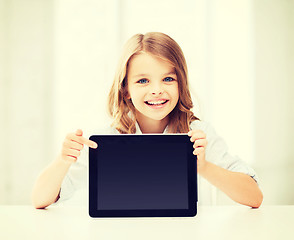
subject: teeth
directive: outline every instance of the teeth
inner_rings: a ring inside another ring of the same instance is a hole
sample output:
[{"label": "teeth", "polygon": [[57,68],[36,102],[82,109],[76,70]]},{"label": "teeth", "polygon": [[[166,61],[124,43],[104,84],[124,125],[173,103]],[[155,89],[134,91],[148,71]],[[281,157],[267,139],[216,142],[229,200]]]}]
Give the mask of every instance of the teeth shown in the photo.
[{"label": "teeth", "polygon": [[147,101],[148,104],[152,105],[156,105],[165,103],[167,101],[161,101],[151,102]]}]

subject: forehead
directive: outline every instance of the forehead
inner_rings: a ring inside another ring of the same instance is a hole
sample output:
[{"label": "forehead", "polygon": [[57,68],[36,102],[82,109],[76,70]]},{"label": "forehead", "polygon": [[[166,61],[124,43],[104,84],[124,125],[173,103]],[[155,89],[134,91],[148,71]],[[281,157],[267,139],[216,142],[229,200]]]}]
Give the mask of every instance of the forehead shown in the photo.
[{"label": "forehead", "polygon": [[133,56],[129,62],[128,67],[128,72],[129,76],[131,76],[143,73],[145,74],[158,73],[162,73],[173,72],[175,69],[173,65],[168,61],[160,57],[144,52],[142,52],[138,54]]}]

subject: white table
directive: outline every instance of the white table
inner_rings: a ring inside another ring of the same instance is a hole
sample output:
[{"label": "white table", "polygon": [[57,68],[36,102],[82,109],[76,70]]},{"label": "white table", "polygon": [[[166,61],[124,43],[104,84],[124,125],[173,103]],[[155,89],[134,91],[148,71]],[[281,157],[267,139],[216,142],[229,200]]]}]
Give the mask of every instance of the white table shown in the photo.
[{"label": "white table", "polygon": [[228,240],[232,239],[237,240],[243,239],[250,240],[256,239],[265,240],[276,239],[281,240],[290,239],[294,239],[294,206],[263,206],[259,209],[253,209],[243,206],[227,206],[199,207],[197,216],[192,218],[112,218],[94,219],[88,216],[88,211],[86,207],[53,206],[49,207],[45,210],[37,210],[30,206],[0,206],[0,240],[13,239],[49,239],[53,240],[60,239],[89,239],[94,240],[107,239],[146,239],[150,240],[157,239],[177,239],[181,240],[192,239],[224,239]]}]

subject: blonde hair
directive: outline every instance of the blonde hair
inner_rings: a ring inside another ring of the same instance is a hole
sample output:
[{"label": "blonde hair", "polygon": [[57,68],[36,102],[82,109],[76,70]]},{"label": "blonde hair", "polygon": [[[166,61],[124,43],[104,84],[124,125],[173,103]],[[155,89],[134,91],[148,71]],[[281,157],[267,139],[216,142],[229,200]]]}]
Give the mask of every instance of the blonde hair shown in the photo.
[{"label": "blonde hair", "polygon": [[187,67],[183,53],[179,45],[171,38],[167,35],[159,32],[149,32],[144,35],[142,34],[137,34],[128,40],[124,47],[122,55],[120,59],[111,89],[108,98],[108,109],[110,114],[114,120],[112,124],[120,133],[135,133],[136,129],[135,108],[130,99],[127,99],[127,75],[128,65],[132,57],[142,52],[147,52],[170,62],[174,66],[176,73],[178,82],[179,94],[179,99],[177,104],[169,115],[169,132],[174,133],[186,133],[189,131],[189,127],[192,121],[200,119],[194,116],[193,112],[190,110],[193,106],[188,84]]}]

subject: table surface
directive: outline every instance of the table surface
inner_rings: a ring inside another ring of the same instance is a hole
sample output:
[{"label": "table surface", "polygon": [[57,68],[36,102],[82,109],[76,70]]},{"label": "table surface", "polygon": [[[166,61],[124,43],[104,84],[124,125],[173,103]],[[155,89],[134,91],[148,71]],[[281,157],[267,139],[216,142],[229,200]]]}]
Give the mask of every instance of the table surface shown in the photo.
[{"label": "table surface", "polygon": [[94,218],[89,217],[87,207],[71,206],[51,206],[43,210],[39,210],[35,209],[31,206],[9,206],[0,205],[0,239],[89,239],[147,239],[149,240],[158,239],[244,239],[248,240],[257,239],[263,240],[276,239],[294,239],[294,205],[284,206],[262,206],[258,209],[254,209],[244,206],[204,206],[198,207],[198,212],[197,217],[187,218]]}]

